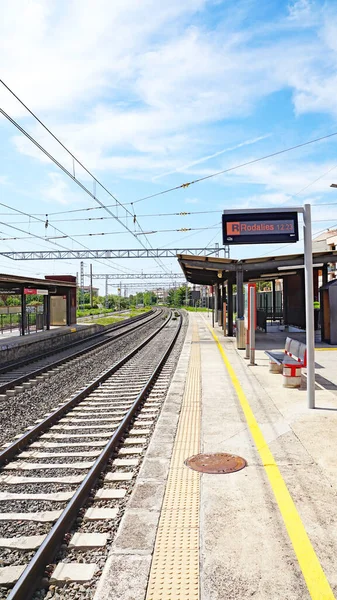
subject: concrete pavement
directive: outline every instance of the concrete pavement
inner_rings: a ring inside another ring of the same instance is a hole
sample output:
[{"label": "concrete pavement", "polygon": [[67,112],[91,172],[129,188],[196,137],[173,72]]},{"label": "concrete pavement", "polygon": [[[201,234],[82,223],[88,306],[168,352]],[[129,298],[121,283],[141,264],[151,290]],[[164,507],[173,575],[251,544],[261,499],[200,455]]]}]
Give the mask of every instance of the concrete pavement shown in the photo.
[{"label": "concrete pavement", "polygon": [[[209,331],[210,319],[199,314],[193,317],[198,320],[201,340],[202,386],[202,448],[204,452],[227,452],[243,456],[248,462],[247,468],[232,475],[202,475],[201,488],[201,600],[242,599],[247,598],[285,600],[333,598],[333,594],[327,596],[314,585],[316,596],[310,595],[269,480],[254,442],[232,381]],[[219,340],[231,364],[288,489],[317,557],[333,590],[337,591],[336,557],[337,551],[336,462],[334,458],[337,435],[337,398],[332,391],[318,389],[316,393],[318,410],[307,410],[305,388],[298,390],[282,388],[282,375],[269,374],[268,359],[261,349],[256,351],[256,366],[250,367],[244,357],[245,352],[236,350],[234,338],[224,338],[221,328],[215,328]],[[327,379],[336,375],[332,366],[334,353],[322,352],[318,357],[324,365],[322,371]]]},{"label": "concrete pavement", "polygon": [[[337,521],[336,482],[337,398],[334,390],[317,389],[317,410],[307,410],[305,385],[301,390],[282,388],[282,375],[270,374],[268,360],[260,348],[256,352],[257,366],[249,367],[242,351],[237,351],[234,338],[224,338],[222,330],[215,327],[216,340],[211,330],[211,318],[204,313],[189,313],[190,322],[182,354],[156,429],[143,463],[137,483],[122,521],[95,599],[146,600],[249,600],[333,600],[337,595]],[[172,486],[180,474],[186,483],[192,473],[184,464],[191,451],[190,440],[198,440],[200,426],[200,451],[206,453],[226,452],[246,458],[247,466],[239,472],[228,474],[198,474],[200,486],[179,488],[175,497]],[[334,381],[337,353],[316,352],[323,378]],[[189,406],[187,401],[200,407],[198,420],[194,411],[186,428]],[[167,528],[162,518],[169,510],[173,517]],[[140,524],[130,536],[130,527],[136,516]],[[180,567],[173,572],[172,561],[176,555]],[[183,438],[174,434],[182,430],[182,416],[185,421]],[[191,567],[191,555],[200,557]],[[200,582],[191,590],[191,580]],[[156,578],[159,563],[161,574]],[[177,520],[177,529],[171,524]],[[151,487],[152,493],[144,494]]]}]

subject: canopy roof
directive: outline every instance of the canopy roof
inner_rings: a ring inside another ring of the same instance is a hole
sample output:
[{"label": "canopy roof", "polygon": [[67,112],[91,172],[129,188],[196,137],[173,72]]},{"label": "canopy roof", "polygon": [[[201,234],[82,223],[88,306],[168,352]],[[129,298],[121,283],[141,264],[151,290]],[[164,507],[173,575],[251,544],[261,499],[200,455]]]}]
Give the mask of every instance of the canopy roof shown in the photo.
[{"label": "canopy roof", "polygon": [[[287,272],[303,269],[304,263],[304,253],[280,256],[252,258],[240,260],[236,259],[221,258],[210,256],[177,255],[179,263],[187,280],[191,283],[205,285],[213,285],[222,281],[229,279],[235,280],[235,273],[239,270],[243,270],[243,276],[245,281],[257,279],[267,276],[282,278]],[[337,262],[337,251],[313,252],[313,264],[318,266],[324,264]]]},{"label": "canopy roof", "polygon": [[42,279],[29,277],[17,276],[19,275],[0,274],[0,288],[4,289],[8,289],[15,288],[21,286],[28,288],[48,289],[55,288],[72,288],[76,287],[76,281],[69,281],[62,279],[57,280],[57,276],[55,276],[55,279]]}]

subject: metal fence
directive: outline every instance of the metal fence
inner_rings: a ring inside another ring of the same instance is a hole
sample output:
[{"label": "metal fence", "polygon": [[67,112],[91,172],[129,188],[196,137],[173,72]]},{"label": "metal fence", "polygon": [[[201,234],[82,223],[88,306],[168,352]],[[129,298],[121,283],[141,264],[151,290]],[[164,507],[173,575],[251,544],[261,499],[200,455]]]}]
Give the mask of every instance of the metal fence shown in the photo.
[{"label": "metal fence", "polygon": [[19,328],[20,326],[21,317],[21,313],[11,313],[9,314],[0,314],[0,330],[1,334],[8,331],[12,332],[14,330]]},{"label": "metal fence", "polygon": [[[276,291],[275,296],[275,306],[273,306],[273,295],[271,291],[265,292],[257,292],[257,300],[256,305],[258,310],[263,310],[266,314],[266,319],[269,320],[278,320],[278,321],[283,319],[283,299],[281,291]],[[237,312],[237,302],[236,293],[233,296],[233,308],[234,312]]]},{"label": "metal fence", "polygon": [[[25,334],[35,333],[42,330],[46,329],[46,313],[34,312],[26,312],[24,322],[24,326]],[[22,327],[21,318],[21,312],[16,312],[18,313],[0,314],[0,334],[10,333],[17,330],[22,336],[21,325]]]}]

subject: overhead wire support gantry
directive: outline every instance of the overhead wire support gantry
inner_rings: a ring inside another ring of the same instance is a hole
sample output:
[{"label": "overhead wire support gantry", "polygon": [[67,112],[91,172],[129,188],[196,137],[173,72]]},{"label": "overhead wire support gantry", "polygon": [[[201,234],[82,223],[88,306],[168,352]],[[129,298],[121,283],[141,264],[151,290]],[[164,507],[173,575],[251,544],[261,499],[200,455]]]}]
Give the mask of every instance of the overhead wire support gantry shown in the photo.
[{"label": "overhead wire support gantry", "polygon": [[[150,280],[148,279],[159,280],[163,279],[170,280],[174,280],[176,279],[181,280],[185,280],[184,274],[180,273],[129,273],[113,273],[109,274],[92,274],[92,279],[98,279],[119,280],[136,280]],[[90,274],[86,273],[85,272],[85,276],[90,277]]]},{"label": "overhead wire support gantry", "polygon": [[228,258],[228,247],[221,248],[217,247],[213,248],[185,248],[181,249],[173,248],[161,248],[157,249],[153,248],[129,249],[77,250],[67,250],[61,251],[57,250],[43,251],[21,251],[15,252],[11,251],[1,252],[0,256],[16,260],[50,260],[73,259],[77,260],[90,259],[108,259],[112,258],[116,259],[131,258],[176,258],[178,254],[191,254],[208,256],[213,255],[218,256],[223,249],[226,258]]}]

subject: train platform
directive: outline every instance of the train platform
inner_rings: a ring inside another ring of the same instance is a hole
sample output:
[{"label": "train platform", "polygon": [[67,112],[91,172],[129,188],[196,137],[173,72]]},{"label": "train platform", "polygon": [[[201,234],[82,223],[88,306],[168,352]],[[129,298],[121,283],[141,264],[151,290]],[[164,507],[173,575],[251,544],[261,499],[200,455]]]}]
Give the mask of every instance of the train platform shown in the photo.
[{"label": "train platform", "polygon": [[[337,596],[337,483],[336,441],[337,435],[337,403],[336,348],[319,347],[316,354],[317,372],[330,386],[317,385],[315,411],[307,408],[305,384],[299,389],[282,388],[282,375],[270,373],[267,357],[262,348],[256,350],[256,366],[249,366],[242,351],[237,351],[234,338],[225,338],[220,328],[211,326],[211,318],[205,313],[190,313],[188,332],[171,386],[101,578],[95,596],[95,600],[244,600],[331,600]],[[247,465],[239,471],[226,474],[199,473],[184,464],[187,459],[200,453],[226,453],[241,456]]]},{"label": "train platform", "polygon": [[52,327],[48,330],[33,332],[24,336],[19,336],[19,330],[13,332],[8,335],[4,334],[0,336],[0,365],[4,365],[8,362],[11,362],[29,356],[41,354],[45,351],[64,347],[100,331],[104,328],[96,324],[88,323],[82,323],[69,326]]}]

